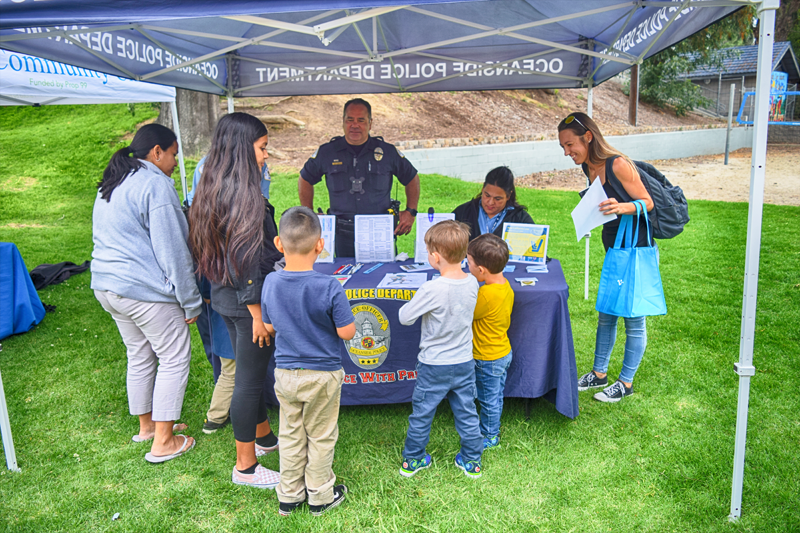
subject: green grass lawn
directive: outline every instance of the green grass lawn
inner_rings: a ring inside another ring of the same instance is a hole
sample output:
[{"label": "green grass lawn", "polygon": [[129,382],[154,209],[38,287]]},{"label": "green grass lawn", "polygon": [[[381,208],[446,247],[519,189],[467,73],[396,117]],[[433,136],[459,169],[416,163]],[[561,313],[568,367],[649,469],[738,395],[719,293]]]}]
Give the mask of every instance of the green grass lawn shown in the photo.
[{"label": "green grass lawn", "polygon": [[[800,351],[800,207],[765,206],[755,347],[742,518],[736,525],[728,522],[738,381],[732,366],[738,360],[747,204],[695,201],[690,206],[692,221],[678,238],[660,242],[662,276],[670,314],[648,320],[649,347],[636,378],[635,395],[615,406],[592,401],[590,392],[580,394],[581,415],[575,421],[564,418],[545,400],[533,400],[530,419],[526,419],[524,401],[510,398],[504,410],[502,447],[484,454],[484,477],[473,482],[451,464],[459,442],[448,407],[441,408],[434,423],[429,449],[435,465],[410,480],[397,475],[410,404],[342,408],[334,470],[351,491],[344,506],[316,519],[306,512],[286,518],[278,517],[276,493],[235,486],[229,480],[236,455],[230,426],[210,437],[200,431],[213,387],[211,371],[194,327],[192,366],[182,415],[198,445],[182,459],[151,466],[142,458],[150,446],[129,441],[139,424],[127,411],[125,349],[114,323],[92,296],[89,272],[39,292],[43,301],[58,307],[34,331],[2,340],[0,363],[21,474],[0,470],[0,531],[176,531],[416,531],[423,532],[564,531],[587,532],[800,531],[800,393],[796,381]],[[91,211],[98,179],[121,137],[154,112],[144,105],[133,116],[122,105],[0,109],[0,241],[16,242],[29,269],[41,263],[81,262],[91,257]],[[591,369],[596,321],[594,301],[603,255],[598,231],[593,232],[590,301],[583,300],[583,242],[576,243],[570,213],[578,198],[569,192],[520,190],[519,196],[537,222],[551,225],[550,256],[560,259],[573,293],[569,303],[579,374]],[[449,210],[478,192],[479,186],[441,176],[423,175],[421,209]],[[271,193],[279,212],[297,202],[296,175],[275,175]],[[623,341],[616,345],[610,369],[613,378],[621,367]],[[261,464],[278,470],[278,454],[271,454]],[[412,238],[400,239],[399,249],[412,252]],[[319,187],[316,198],[325,201],[328,195]]]}]

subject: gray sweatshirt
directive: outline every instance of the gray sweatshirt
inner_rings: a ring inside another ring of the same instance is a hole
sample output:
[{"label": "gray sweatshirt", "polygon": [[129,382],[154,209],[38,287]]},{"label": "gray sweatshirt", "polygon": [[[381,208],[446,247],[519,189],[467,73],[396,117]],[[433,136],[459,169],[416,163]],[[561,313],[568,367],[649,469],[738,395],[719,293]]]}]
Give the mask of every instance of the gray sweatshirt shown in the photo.
[{"label": "gray sweatshirt", "polygon": [[145,166],[131,174],[113,191],[110,201],[102,200],[98,191],[93,210],[93,250],[91,289],[108,291],[130,299],[146,302],[178,303],[183,309],[187,319],[199,316],[201,309],[201,297],[196,284],[190,252],[187,244],[188,224],[181,210],[174,182],[152,163],[143,161]]},{"label": "gray sweatshirt", "polygon": [[422,364],[435,365],[448,365],[464,363],[472,360],[472,320],[477,300],[478,282],[471,274],[464,279],[458,280],[441,277],[425,282],[417,291],[412,299],[401,307],[398,313],[400,324],[411,326],[418,318],[422,317],[419,359]]}]

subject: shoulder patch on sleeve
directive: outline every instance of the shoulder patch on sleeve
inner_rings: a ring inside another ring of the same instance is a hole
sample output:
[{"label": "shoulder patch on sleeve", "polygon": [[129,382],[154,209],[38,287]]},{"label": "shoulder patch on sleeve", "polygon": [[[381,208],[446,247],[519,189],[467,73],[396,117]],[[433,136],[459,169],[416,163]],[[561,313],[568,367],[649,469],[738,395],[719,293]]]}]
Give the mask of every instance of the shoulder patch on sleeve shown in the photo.
[{"label": "shoulder patch on sleeve", "polygon": [[311,159],[315,159],[317,156],[319,152],[319,148],[317,148],[311,157]]},{"label": "shoulder patch on sleeve", "polygon": [[401,150],[397,148],[396,149],[397,153],[401,158],[405,158],[405,157]]}]

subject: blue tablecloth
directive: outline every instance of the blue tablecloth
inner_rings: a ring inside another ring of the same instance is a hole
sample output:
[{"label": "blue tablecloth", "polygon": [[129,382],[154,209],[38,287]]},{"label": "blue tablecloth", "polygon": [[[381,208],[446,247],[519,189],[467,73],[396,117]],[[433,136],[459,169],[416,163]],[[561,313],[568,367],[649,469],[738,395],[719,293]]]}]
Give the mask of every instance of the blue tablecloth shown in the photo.
[{"label": "blue tablecloth", "polygon": [[0,242],[0,340],[10,335],[27,332],[44,318],[45,310],[34,287],[25,264],[16,246],[12,243],[6,243]]},{"label": "blue tablecloth", "polygon": [[[572,419],[578,415],[577,373],[569,312],[567,303],[569,292],[559,261],[551,260],[548,274],[527,274],[523,264],[517,264],[516,271],[505,274],[516,294],[509,334],[514,355],[506,383],[505,396],[527,398],[544,397],[553,402],[560,413]],[[367,264],[345,283],[344,287],[354,312],[359,332],[353,342],[341,344],[342,363],[346,373],[342,396],[342,405],[382,404],[410,402],[413,392],[420,333],[420,321],[409,327],[400,325],[397,317],[399,308],[413,296],[414,290],[385,290],[376,288],[386,273],[403,272],[398,266],[412,262],[385,264],[368,275],[363,273],[373,265]],[[351,259],[341,258],[330,264],[315,264],[315,270],[330,275],[343,264],[356,262]],[[277,405],[273,387],[274,358],[270,365],[266,386],[271,403]],[[535,286],[521,287],[514,277],[535,277],[539,280]],[[428,280],[438,272],[426,270]]]}]

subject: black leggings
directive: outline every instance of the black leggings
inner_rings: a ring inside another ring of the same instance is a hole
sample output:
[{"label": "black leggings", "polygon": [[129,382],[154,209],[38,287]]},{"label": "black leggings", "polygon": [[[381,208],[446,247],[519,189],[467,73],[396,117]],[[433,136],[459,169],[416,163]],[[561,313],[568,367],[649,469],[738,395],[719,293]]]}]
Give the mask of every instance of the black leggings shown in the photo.
[{"label": "black leggings", "polygon": [[274,352],[274,341],[268,346],[260,348],[258,344],[252,342],[253,335],[252,330],[253,319],[249,317],[230,317],[222,315],[229,333],[236,360],[235,384],[230,409],[230,414],[235,440],[242,442],[251,442],[256,440],[256,426],[268,420],[264,383],[267,373],[269,360]]}]

